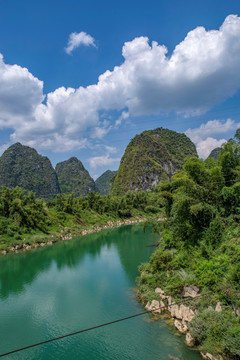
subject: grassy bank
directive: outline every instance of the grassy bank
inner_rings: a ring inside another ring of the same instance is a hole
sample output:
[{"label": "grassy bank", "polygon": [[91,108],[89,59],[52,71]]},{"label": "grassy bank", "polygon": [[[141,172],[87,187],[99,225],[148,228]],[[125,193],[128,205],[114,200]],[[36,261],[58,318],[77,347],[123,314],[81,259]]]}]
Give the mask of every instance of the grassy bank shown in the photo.
[{"label": "grassy bank", "polygon": [[172,177],[172,181],[159,185],[159,195],[165,202],[167,221],[156,228],[161,234],[159,246],[148,263],[141,266],[140,271],[141,275],[138,280],[139,284],[139,295],[143,303],[156,299],[155,289],[159,287],[174,301],[182,301],[184,292],[184,288],[187,284],[194,285],[198,288],[200,293],[211,292],[208,296],[199,298],[190,304],[192,310],[197,312],[194,318],[189,324],[190,332],[199,350],[210,353],[216,356],[221,356],[225,359],[240,359],[240,215],[240,147],[239,139],[231,140],[222,148],[218,161],[209,158],[205,161],[194,158],[188,159],[184,166],[184,170],[178,172]]},{"label": "grassy bank", "polygon": [[41,246],[63,240],[67,240],[75,236],[91,231],[97,231],[103,228],[115,226],[126,223],[154,219],[162,214],[157,194],[155,193],[130,193],[124,196],[120,197],[107,196],[103,197],[96,193],[89,193],[85,198],[72,195],[59,195],[53,200],[46,202],[40,199],[36,198],[32,191],[27,193],[23,190],[19,188],[11,189],[3,187],[0,192],[0,250],[3,254],[7,251],[13,251],[21,249],[29,249],[30,247]]}]

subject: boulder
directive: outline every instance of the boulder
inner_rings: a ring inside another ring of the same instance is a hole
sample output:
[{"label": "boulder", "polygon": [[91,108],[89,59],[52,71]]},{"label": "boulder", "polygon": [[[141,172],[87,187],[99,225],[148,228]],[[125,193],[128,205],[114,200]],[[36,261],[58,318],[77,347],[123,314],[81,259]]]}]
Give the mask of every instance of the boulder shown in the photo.
[{"label": "boulder", "polygon": [[182,304],[181,303],[180,308],[177,304],[173,304],[170,306],[170,310],[171,316],[184,321],[186,322],[190,322],[193,318],[195,314],[194,313],[190,308]]},{"label": "boulder", "polygon": [[200,295],[199,294],[200,289],[196,287],[196,286],[192,284],[192,285],[185,284],[184,286],[183,293],[183,297],[189,297],[194,298]]},{"label": "boulder", "polygon": [[178,330],[180,332],[183,334],[185,334],[188,330],[188,328],[186,324],[180,321],[175,319],[174,324],[174,325]]},{"label": "boulder", "polygon": [[219,301],[216,306],[215,311],[218,312],[222,312],[221,302]]},{"label": "boulder", "polygon": [[174,317],[178,319],[182,319],[182,317],[180,313],[179,308],[177,304],[172,304],[170,308],[170,312],[172,317]]},{"label": "boulder", "polygon": [[156,288],[155,291],[155,293],[159,294],[164,295],[164,291],[160,288]]},{"label": "boulder", "polygon": [[181,304],[179,310],[182,317],[182,320],[188,322],[190,322],[193,318],[195,314],[194,314],[193,310],[192,310],[188,307],[182,304]]},{"label": "boulder", "polygon": [[185,341],[187,345],[191,347],[195,345],[195,341],[191,334],[188,332],[186,335],[186,339]]},{"label": "boulder", "polygon": [[156,300],[152,300],[151,304],[149,301],[145,307],[148,311],[151,311],[155,313],[159,313],[159,315],[162,311],[160,302]]},{"label": "boulder", "polygon": [[200,352],[203,358],[207,360],[223,360],[223,357],[221,356],[216,357],[209,353],[204,354],[203,352]]}]

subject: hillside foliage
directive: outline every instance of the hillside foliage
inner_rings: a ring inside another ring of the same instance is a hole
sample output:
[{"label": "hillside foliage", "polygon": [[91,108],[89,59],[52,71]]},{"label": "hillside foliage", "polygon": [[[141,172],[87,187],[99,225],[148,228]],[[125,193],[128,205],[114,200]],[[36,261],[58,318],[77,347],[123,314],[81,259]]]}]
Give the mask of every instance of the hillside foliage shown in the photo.
[{"label": "hillside foliage", "polygon": [[91,177],[88,172],[84,167],[81,161],[74,157],[69,158],[71,159],[58,163],[56,166],[56,171],[59,183],[61,194],[69,194],[74,193],[76,197],[82,195],[84,196],[88,193],[96,190],[96,187],[94,181]]},{"label": "hillside foliage", "polygon": [[[142,275],[139,279],[139,290],[142,297],[146,299],[151,298],[156,287],[161,287],[176,300],[182,299],[184,284],[193,284],[200,288],[202,293],[211,292],[207,297],[200,298],[194,305],[198,312],[191,324],[191,332],[201,350],[214,354],[224,354],[226,359],[240,359],[240,254],[240,146],[238,134],[234,138],[228,141],[222,148],[217,160],[210,158],[204,161],[194,157],[187,160],[182,171],[178,171],[172,178],[170,182],[165,182],[159,186],[159,196],[164,200],[167,221],[160,226],[161,237],[159,247],[152,256],[149,263],[140,268]],[[223,311],[219,313],[214,310],[218,301],[222,304]]]},{"label": "hillside foliage", "polygon": [[123,194],[130,190],[138,191],[143,190],[149,190],[154,187],[160,182],[164,180],[169,180],[176,170],[182,168],[184,160],[187,156],[197,156],[195,146],[187,136],[167,129],[159,128],[154,130],[145,131],[139,135],[135,136],[128,145],[121,160],[120,165],[112,186],[111,190],[113,194]]},{"label": "hillside foliage", "polygon": [[108,195],[110,192],[111,183],[113,179],[114,176],[116,175],[117,171],[106,170],[101,176],[97,178],[95,182],[96,186],[96,190],[101,194],[99,195]]},{"label": "hillside foliage", "polygon": [[46,201],[36,198],[33,192],[28,192],[18,187],[11,189],[3,186],[0,191],[0,250],[8,249],[12,246],[20,245],[20,249],[23,243],[30,245],[36,243],[46,242],[54,238],[58,238],[61,233],[67,233],[71,232],[72,236],[77,235],[83,230],[92,226],[103,225],[110,221],[114,221],[142,217],[149,218],[156,217],[161,211],[158,197],[156,193],[147,193],[143,192],[135,193],[129,193],[121,197],[109,196],[102,196],[96,192],[91,192],[86,195],[85,198],[81,196],[77,197],[73,194],[59,194],[52,200]]},{"label": "hillside foliage", "polygon": [[0,186],[6,186],[12,188],[18,186],[29,191],[33,191],[37,197],[48,198],[53,197],[60,192],[57,177],[49,159],[46,157],[39,155],[35,149],[16,143],[7,149],[0,158]]}]

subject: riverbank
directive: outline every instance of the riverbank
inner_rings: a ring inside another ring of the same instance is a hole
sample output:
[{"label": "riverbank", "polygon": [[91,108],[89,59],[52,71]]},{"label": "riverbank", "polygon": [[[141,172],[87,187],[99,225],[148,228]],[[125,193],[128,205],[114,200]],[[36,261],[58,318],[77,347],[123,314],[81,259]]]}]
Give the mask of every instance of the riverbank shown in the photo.
[{"label": "riverbank", "polygon": [[[109,220],[104,224],[98,224],[81,227],[75,228],[71,230],[70,228],[61,229],[61,231],[53,234],[41,235],[43,234],[35,235],[27,239],[23,239],[21,243],[13,246],[9,246],[5,249],[0,251],[0,255],[5,255],[10,252],[18,253],[20,251],[28,251],[32,249],[40,247],[49,246],[60,241],[65,241],[70,240],[74,237],[82,236],[93,233],[98,232],[102,230],[117,227],[124,225],[127,225],[141,223],[148,221],[157,221],[153,218],[139,217],[138,218],[134,218],[122,220]],[[156,220],[160,221],[163,219],[158,219]]]},{"label": "riverbank", "polygon": [[[173,301],[171,296],[168,295],[159,287],[155,289],[155,298],[151,301],[146,302],[142,302],[142,303],[146,310],[150,311],[153,315],[158,316],[167,312],[169,316],[168,324],[170,324],[176,328],[181,334],[185,335],[185,344],[190,347],[195,347],[196,343],[196,339],[192,336],[191,331],[191,322],[194,318],[198,311],[197,306],[197,302],[200,297],[208,296],[210,293],[202,294],[200,293],[200,289],[193,285],[185,285],[183,291],[182,297],[183,297],[182,301],[177,302]],[[207,360],[227,360],[230,358],[220,355],[215,356],[207,352],[203,352],[196,348],[200,353],[203,358]],[[214,311],[220,313],[218,312],[222,312],[222,306],[220,300],[216,304]],[[140,302],[141,301],[141,297],[139,297]]]},{"label": "riverbank", "polygon": [[[239,224],[234,224],[223,232],[221,245],[215,248],[214,252],[207,258],[202,248],[194,247],[187,249],[181,244],[172,248],[164,245],[169,238],[169,232],[163,232],[160,241],[159,247],[152,255],[149,262],[140,267],[140,276],[138,280],[138,296],[143,305],[156,314],[160,314],[155,310],[161,307],[171,315],[171,322],[181,333],[186,334],[186,344],[195,346],[205,360],[233,360],[240,358],[240,308],[239,275]],[[187,305],[185,299],[189,299]]]}]

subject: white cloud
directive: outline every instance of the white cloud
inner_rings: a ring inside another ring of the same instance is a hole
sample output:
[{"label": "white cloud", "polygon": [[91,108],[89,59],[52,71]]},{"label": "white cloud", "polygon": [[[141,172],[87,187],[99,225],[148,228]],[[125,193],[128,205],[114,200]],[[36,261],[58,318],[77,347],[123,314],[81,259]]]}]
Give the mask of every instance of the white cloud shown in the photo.
[{"label": "white cloud", "polygon": [[224,139],[221,139],[219,140],[209,137],[207,139],[199,141],[197,144],[197,151],[200,158],[207,158],[212,150],[220,146],[228,140]]},{"label": "white cloud", "polygon": [[205,124],[201,124],[199,128],[195,128],[193,129],[189,128],[185,133],[196,145],[197,151],[200,158],[206,158],[214,148],[219,147],[228,140],[222,138],[222,139],[218,140],[212,136],[216,136],[220,134],[225,134],[230,131],[235,130],[240,127],[240,124],[235,122],[229,118],[224,122],[217,120],[213,120],[209,121]]},{"label": "white cloud", "polygon": [[88,159],[88,161],[90,165],[91,168],[96,169],[98,167],[104,166],[111,165],[116,162],[118,162],[122,159],[120,158],[111,158],[109,154],[106,155],[93,157],[92,157]]},{"label": "white cloud", "polygon": [[121,125],[122,121],[128,119],[129,117],[129,113],[125,111],[123,111],[120,116],[116,121],[115,124],[115,128],[117,128]]},{"label": "white cloud", "polygon": [[35,109],[44,99],[43,92],[43,82],[32,75],[27,69],[17,65],[11,65],[5,64],[2,54],[0,54],[0,128],[20,126],[24,117],[25,121],[27,122],[32,120]]},{"label": "white cloud", "polygon": [[95,40],[93,37],[85,32],[81,32],[77,33],[75,32],[70,34],[67,46],[65,49],[65,52],[70,55],[71,55],[73,50],[74,50],[80,46],[91,46],[96,47]]},{"label": "white cloud", "polygon": [[113,146],[105,146],[105,148],[108,152],[109,153],[116,153],[117,152],[117,148]]},{"label": "white cloud", "polygon": [[217,120],[213,120],[209,121],[205,124],[201,124],[199,128],[195,128],[193,129],[189,128],[185,133],[193,142],[197,143],[201,140],[206,138],[212,135],[223,134],[227,133],[229,131],[235,130],[240,127],[240,123],[236,123],[231,119],[229,118],[224,122]]},{"label": "white cloud", "polygon": [[[43,83],[31,74],[28,70],[17,65],[9,65],[5,63],[0,55],[0,127],[14,129],[10,140],[35,144],[36,149],[46,148],[58,151],[65,149],[77,149],[88,145],[87,139],[101,138],[112,129],[120,126],[121,121],[131,116],[156,114],[165,111],[175,110],[185,115],[202,113],[231,95],[240,87],[240,18],[235,15],[229,15],[219,30],[206,31],[203,27],[199,27],[189,32],[184,40],[176,46],[172,55],[168,57],[166,47],[153,42],[150,45],[148,37],[140,37],[124,44],[122,51],[124,59],[123,63],[115,68],[100,75],[97,83],[89,86],[76,89],[61,87],[48,94],[46,104],[43,103]],[[94,39],[87,34],[82,32],[71,37],[67,48],[69,53],[82,44],[89,46],[94,46]],[[121,116],[117,120],[111,119],[112,123],[102,121],[100,115],[103,110],[106,115],[109,110],[115,110],[121,112]],[[218,126],[217,119],[199,130],[206,135],[199,138],[198,142],[212,136],[210,127]],[[229,118],[224,126],[229,127],[233,126]],[[102,161],[110,161],[111,157],[107,155]],[[193,129],[188,129],[193,132],[191,136],[197,136]]]}]

